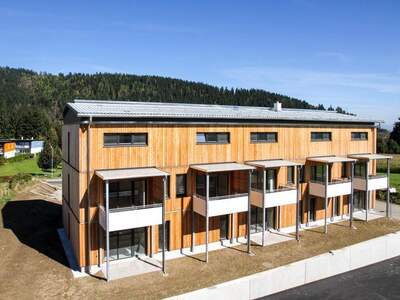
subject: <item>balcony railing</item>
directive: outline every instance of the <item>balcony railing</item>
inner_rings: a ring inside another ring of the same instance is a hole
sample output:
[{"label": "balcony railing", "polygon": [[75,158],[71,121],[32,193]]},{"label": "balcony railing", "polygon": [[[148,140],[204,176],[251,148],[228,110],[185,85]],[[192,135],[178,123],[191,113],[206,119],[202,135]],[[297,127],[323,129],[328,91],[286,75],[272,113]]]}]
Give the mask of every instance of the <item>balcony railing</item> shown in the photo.
[{"label": "balcony railing", "polygon": [[[349,178],[335,178],[337,179],[332,179],[332,180],[328,182],[328,185],[340,184],[344,183],[351,182],[351,179]],[[326,181],[316,180],[311,179],[310,182],[311,183],[320,184],[324,185]]]},{"label": "balcony railing", "polygon": [[[283,185],[285,186],[281,186],[275,189],[270,190],[266,189],[265,192],[266,194],[273,193],[288,191],[292,190],[296,190],[296,186],[294,185]],[[251,190],[257,192],[262,193],[263,191],[262,189],[256,188],[251,188]]]},{"label": "balcony railing", "polygon": [[131,206],[115,208],[110,208],[110,213],[117,212],[127,211],[132,210],[139,210],[152,208],[157,207],[161,207],[162,205],[162,203],[152,203],[154,204],[150,204],[135,206]]},{"label": "balcony railing", "polygon": [[[248,193],[232,193],[234,194],[229,194],[225,195],[215,196],[209,197],[209,201],[220,200],[228,199],[233,198],[243,197],[248,196]],[[199,198],[203,200],[206,200],[206,197],[202,195],[196,194],[194,196]]]}]

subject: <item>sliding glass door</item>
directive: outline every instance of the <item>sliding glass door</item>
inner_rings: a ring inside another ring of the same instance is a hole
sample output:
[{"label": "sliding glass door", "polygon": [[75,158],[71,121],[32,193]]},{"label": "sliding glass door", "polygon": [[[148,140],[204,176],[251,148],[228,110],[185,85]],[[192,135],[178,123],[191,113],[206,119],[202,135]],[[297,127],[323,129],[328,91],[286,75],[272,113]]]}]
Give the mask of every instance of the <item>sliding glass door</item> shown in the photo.
[{"label": "sliding glass door", "polygon": [[147,229],[144,227],[138,228],[127,230],[112,232],[110,234],[110,259],[115,260],[127,258],[135,256],[145,255],[147,247],[147,238],[146,240],[147,233]]}]

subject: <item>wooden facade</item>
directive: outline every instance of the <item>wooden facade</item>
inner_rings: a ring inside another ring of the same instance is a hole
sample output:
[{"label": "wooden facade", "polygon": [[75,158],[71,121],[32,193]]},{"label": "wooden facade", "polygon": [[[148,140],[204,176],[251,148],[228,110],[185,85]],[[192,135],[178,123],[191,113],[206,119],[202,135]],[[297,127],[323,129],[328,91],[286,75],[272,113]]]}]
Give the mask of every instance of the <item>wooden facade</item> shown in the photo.
[{"label": "wooden facade", "polygon": [[[166,202],[166,219],[170,221],[169,251],[190,247],[192,222],[194,222],[196,245],[205,243],[205,218],[197,214],[192,221],[192,195],[194,191],[194,172],[189,166],[194,164],[230,162],[245,163],[252,160],[285,159],[306,164],[305,183],[301,183],[301,222],[305,223],[308,218],[308,182],[310,178],[310,163],[306,162],[306,158],[314,156],[340,155],[344,156],[357,153],[376,153],[376,128],[369,125],[361,126],[338,124],[316,125],[253,125],[239,124],[233,125],[175,124],[99,124],[93,123],[88,130],[88,124],[64,124],[63,132],[63,219],[67,234],[72,243],[80,266],[89,265],[87,247],[87,225],[88,221],[87,204],[88,172],[90,176],[90,202],[91,244],[90,265],[98,264],[102,259],[103,232],[98,221],[98,206],[103,200],[103,182],[94,174],[95,170],[146,167],[156,167],[170,174],[169,184],[170,196]],[[105,133],[142,133],[148,133],[148,146],[138,146],[105,147],[103,143]],[[196,144],[196,132],[230,132],[230,144]],[[295,225],[295,204],[276,208],[276,227],[281,228]],[[277,132],[278,139],[277,143],[250,143],[251,132]],[[244,236],[246,232],[247,213],[233,214],[236,236]],[[176,197],[176,184],[175,179],[177,174],[187,174],[187,197]],[[219,217],[211,217],[210,221],[209,242],[218,241],[220,237]],[[332,132],[332,141],[312,142],[310,136],[315,131]],[[247,177],[239,174],[233,174],[231,185],[238,189],[247,189]],[[316,219],[324,218],[323,199],[316,199]],[[348,196],[338,198],[341,213],[348,214]],[[368,140],[352,141],[351,132],[368,132]],[[278,184],[286,184],[287,172],[286,168],[280,168],[278,172]],[[332,178],[339,178],[341,174],[341,164],[333,164],[332,169]],[[329,200],[328,216],[331,217],[333,200]],[[90,136],[89,141],[90,170],[88,170],[88,132]],[[370,172],[374,173],[376,163],[370,163]],[[155,252],[159,251],[156,237]],[[158,237],[158,229],[155,225],[154,232]],[[229,235],[233,234],[229,225]],[[232,223],[232,215],[228,220]],[[151,230],[148,230],[149,240]],[[373,199],[370,207],[374,206]]]}]

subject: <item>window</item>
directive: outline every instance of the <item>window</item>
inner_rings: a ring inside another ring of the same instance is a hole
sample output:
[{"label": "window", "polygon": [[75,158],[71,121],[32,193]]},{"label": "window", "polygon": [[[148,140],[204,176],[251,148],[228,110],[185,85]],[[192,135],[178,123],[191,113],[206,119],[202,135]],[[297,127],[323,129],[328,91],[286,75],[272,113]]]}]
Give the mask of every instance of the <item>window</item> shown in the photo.
[{"label": "window", "polygon": [[311,141],[330,141],[332,140],[332,136],[331,132],[311,132]]},{"label": "window", "polygon": [[306,183],[305,176],[305,172],[306,166],[304,165],[300,167],[300,177],[299,179],[300,183]]},{"label": "window", "polygon": [[275,169],[267,169],[266,172],[266,180],[265,187],[266,191],[272,191],[276,189],[277,189],[277,170]]},{"label": "window", "polygon": [[[169,251],[169,245],[170,227],[170,221],[166,221],[165,224],[165,239],[166,245],[165,250],[168,251]],[[159,251],[161,252],[163,248],[163,232],[162,234],[163,229],[163,225],[161,223],[158,228],[158,235]]]},{"label": "window", "polygon": [[228,133],[213,133],[209,132],[211,133],[197,133],[196,140],[198,144],[229,144],[230,142],[230,134]]},{"label": "window", "polygon": [[180,175],[176,175],[176,197],[185,197],[186,195],[186,183],[187,177],[186,179],[186,174],[182,174]]},{"label": "window", "polygon": [[[229,175],[227,174],[221,173],[223,174],[217,174],[209,175],[209,197],[223,196],[228,194],[229,192]],[[206,175],[202,175],[198,174],[197,176],[196,174],[196,194],[197,194],[204,197],[206,196]]]},{"label": "window", "polygon": [[342,178],[346,178],[347,176],[347,166],[346,162],[342,162],[341,171],[341,176]]},{"label": "window", "polygon": [[143,180],[139,180],[131,181],[127,180],[123,180],[118,182],[110,182],[109,187],[109,208],[112,209],[130,207],[134,206],[138,207],[143,206],[147,204],[146,193],[146,182]]},{"label": "window", "polygon": [[273,143],[277,142],[277,132],[252,132],[250,137],[251,141],[251,143]]},{"label": "window", "polygon": [[312,181],[323,182],[325,182],[325,166],[323,165],[315,165],[313,166],[312,167]]},{"label": "window", "polygon": [[356,163],[354,167],[354,176],[357,177],[362,177],[362,178],[366,177],[366,164],[362,162],[360,163]]},{"label": "window", "polygon": [[69,164],[70,162],[70,132],[68,132],[67,135],[67,160]]},{"label": "window", "polygon": [[287,168],[287,183],[289,184],[293,184],[294,182],[294,167],[292,166],[288,167]]},{"label": "window", "polygon": [[364,140],[368,140],[368,133],[366,132],[352,132],[351,135],[351,139],[354,141]]},{"label": "window", "polygon": [[127,133],[119,134],[109,133],[105,133],[104,136],[104,146],[146,146],[148,138],[147,133]]},{"label": "window", "polygon": [[68,174],[67,181],[67,202],[70,203],[70,174]]},{"label": "window", "polygon": [[263,170],[259,170],[252,172],[252,178],[251,185],[252,183],[252,188],[258,190],[262,190],[263,188]]}]

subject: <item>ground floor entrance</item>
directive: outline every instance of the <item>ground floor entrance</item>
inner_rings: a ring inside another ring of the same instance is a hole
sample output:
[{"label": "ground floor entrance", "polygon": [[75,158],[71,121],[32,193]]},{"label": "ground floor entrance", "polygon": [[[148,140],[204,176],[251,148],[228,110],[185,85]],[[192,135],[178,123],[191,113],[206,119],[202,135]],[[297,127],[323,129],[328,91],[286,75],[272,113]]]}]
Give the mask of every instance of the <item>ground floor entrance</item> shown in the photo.
[{"label": "ground floor entrance", "polygon": [[354,194],[354,211],[357,211],[365,209],[366,196],[366,192],[364,191],[355,191]]},{"label": "ground floor entrance", "polygon": [[[251,226],[250,228],[252,233],[261,232],[263,227],[262,224],[263,215],[262,217],[263,209],[261,208],[256,206],[252,206],[251,209]],[[266,229],[276,229],[276,210],[275,206],[270,208],[265,208],[265,225]]]},{"label": "ground floor entrance", "polygon": [[229,239],[229,215],[221,215],[223,216],[219,216],[220,237],[221,240],[225,240]]},{"label": "ground floor entrance", "polygon": [[136,256],[145,255],[147,254],[147,230],[146,226],[141,228],[138,228],[120,231],[110,232],[110,260],[117,260]]}]

